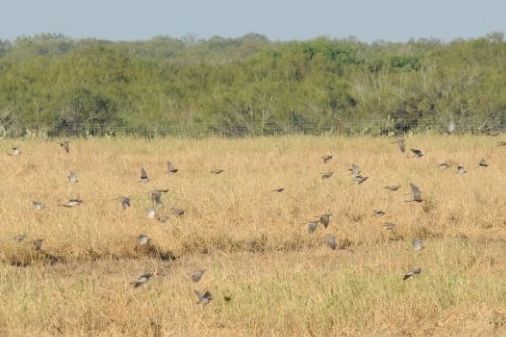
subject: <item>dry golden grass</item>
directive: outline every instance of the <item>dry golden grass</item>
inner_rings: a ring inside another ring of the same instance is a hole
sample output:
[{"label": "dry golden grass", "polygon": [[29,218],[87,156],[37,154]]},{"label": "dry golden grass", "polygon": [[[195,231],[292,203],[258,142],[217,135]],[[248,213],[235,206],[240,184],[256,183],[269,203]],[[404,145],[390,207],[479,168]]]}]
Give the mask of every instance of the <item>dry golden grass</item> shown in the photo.
[{"label": "dry golden grass", "polygon": [[[14,336],[292,336],[506,336],[506,147],[496,147],[497,138],[473,137],[414,136],[407,140],[407,146],[423,149],[425,157],[411,160],[386,138],[297,137],[193,140],[187,139],[121,139],[71,140],[71,154],[66,154],[56,141],[0,141],[0,148],[6,154],[11,146],[20,146],[21,156],[1,156],[0,216],[2,306],[0,310],[0,335]],[[166,224],[146,217],[145,210],[151,206],[147,192],[156,188],[168,188],[161,214],[170,216]],[[334,213],[329,227],[308,235],[305,222],[324,212]],[[347,169],[355,162],[369,178],[362,186],[354,184]],[[423,203],[406,203],[410,181],[421,187]],[[147,270],[157,275],[144,286],[134,290],[128,283]],[[210,290],[215,298],[206,308],[196,304],[195,290]],[[140,249],[134,241],[141,232],[152,237],[153,249]],[[197,267],[209,269],[199,284],[192,284],[188,274]],[[75,197],[85,200],[81,206],[69,209],[58,206],[59,201]],[[335,234],[339,248],[333,252],[322,243],[324,234]],[[414,236],[424,239],[426,249],[416,253],[409,249]],[[420,265],[421,276],[402,282],[403,272]],[[116,199],[121,195],[132,196],[132,207],[123,211]],[[181,170],[174,176],[165,175],[167,159]],[[148,184],[138,183],[141,166],[153,178]],[[34,251],[29,240],[44,238],[43,252]],[[70,170],[76,172],[80,182],[70,185],[66,179]],[[172,216],[170,208],[176,206],[186,209],[184,217]],[[47,206],[42,210],[32,210],[31,200],[41,200]],[[463,177],[456,174],[456,164],[462,164],[469,170]],[[389,232],[381,225],[388,220],[397,224],[397,229]],[[383,185],[402,184],[399,192],[386,191]],[[443,172],[437,164],[444,160],[455,165]],[[381,218],[373,217],[372,209],[382,209],[388,214]],[[12,239],[17,234],[27,234],[27,239],[19,244]],[[335,158],[325,165],[319,157],[331,153]],[[321,180],[320,172],[334,171],[332,178]],[[477,167],[483,157],[491,164],[487,169]],[[211,175],[210,169],[224,168],[222,175]],[[279,194],[271,191],[280,186],[286,189]]]}]

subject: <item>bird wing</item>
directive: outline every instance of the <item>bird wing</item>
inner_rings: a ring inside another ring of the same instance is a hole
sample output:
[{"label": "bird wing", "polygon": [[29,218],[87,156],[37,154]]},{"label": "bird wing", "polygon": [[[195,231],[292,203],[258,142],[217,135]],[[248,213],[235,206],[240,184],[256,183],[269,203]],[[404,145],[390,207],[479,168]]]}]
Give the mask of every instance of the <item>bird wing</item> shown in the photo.
[{"label": "bird wing", "polygon": [[159,203],[161,199],[161,192],[157,190],[153,190],[155,191],[150,192],[152,201],[157,202],[155,203]]},{"label": "bird wing", "polygon": [[412,276],[413,276],[413,272],[412,271],[405,273],[405,274],[403,278],[403,280],[405,280]]},{"label": "bird wing", "polygon": [[194,289],[194,294],[196,295],[198,299],[198,303],[200,303],[202,301],[203,297],[203,296],[199,291],[195,290]]},{"label": "bird wing", "polygon": [[354,164],[352,164],[352,169],[351,167],[352,174],[357,175],[360,173],[360,169],[358,165]]},{"label": "bird wing", "polygon": [[167,164],[168,170],[169,172],[173,172],[177,171],[176,167],[173,165],[171,161],[168,161]]},{"label": "bird wing", "polygon": [[410,183],[411,192],[413,199],[413,200],[418,201],[416,200],[421,200],[421,192],[419,188],[419,187],[412,183]]}]

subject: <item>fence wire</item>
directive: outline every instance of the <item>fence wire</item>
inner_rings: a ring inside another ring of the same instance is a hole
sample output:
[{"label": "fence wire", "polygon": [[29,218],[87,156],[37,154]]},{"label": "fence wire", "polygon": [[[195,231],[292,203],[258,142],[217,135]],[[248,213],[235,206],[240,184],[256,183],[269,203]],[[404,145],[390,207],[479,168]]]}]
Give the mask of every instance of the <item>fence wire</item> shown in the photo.
[{"label": "fence wire", "polygon": [[200,137],[219,136],[226,137],[288,135],[292,134],[325,135],[331,134],[340,135],[371,135],[375,136],[400,134],[405,133],[452,133],[459,134],[466,133],[495,135],[506,131],[506,121],[501,123],[479,120],[469,120],[447,123],[431,120],[397,121],[374,119],[347,121],[339,120],[330,122],[326,121],[313,122],[243,123],[155,123],[131,126],[119,124],[19,124],[0,125],[0,137],[13,137],[39,138],[62,137],[137,136],[152,137],[166,136],[191,137]]}]

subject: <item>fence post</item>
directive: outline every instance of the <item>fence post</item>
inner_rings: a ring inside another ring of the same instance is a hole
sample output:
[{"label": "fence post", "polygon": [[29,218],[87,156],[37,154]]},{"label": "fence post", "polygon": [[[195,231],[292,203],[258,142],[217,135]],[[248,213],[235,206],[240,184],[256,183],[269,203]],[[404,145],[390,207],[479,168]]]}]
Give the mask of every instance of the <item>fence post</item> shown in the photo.
[{"label": "fence post", "polygon": [[342,124],[341,119],[337,119],[336,124],[336,131],[338,135],[341,135],[342,129]]}]

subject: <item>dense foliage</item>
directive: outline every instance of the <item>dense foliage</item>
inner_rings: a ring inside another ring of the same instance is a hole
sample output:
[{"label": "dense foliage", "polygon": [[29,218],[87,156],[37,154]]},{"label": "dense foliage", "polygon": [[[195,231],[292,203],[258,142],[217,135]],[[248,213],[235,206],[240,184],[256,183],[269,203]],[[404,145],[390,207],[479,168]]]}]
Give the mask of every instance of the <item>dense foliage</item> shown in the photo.
[{"label": "dense foliage", "polygon": [[147,41],[115,42],[86,39],[76,40],[60,35],[47,34],[19,38],[13,41],[0,40],[0,130],[6,134],[31,134],[35,132],[57,136],[63,133],[96,134],[124,131],[142,134],[186,133],[267,134],[282,132],[319,132],[323,131],[377,133],[397,131],[434,129],[443,132],[451,122],[458,131],[489,132],[506,128],[506,44],[501,33],[492,33],[484,37],[470,40],[457,40],[445,43],[437,40],[420,40],[403,43],[376,42],[368,44],[352,39],[339,40],[326,38],[288,42],[270,41],[262,35],[250,34],[234,39],[216,37],[208,39],[157,37]]}]

